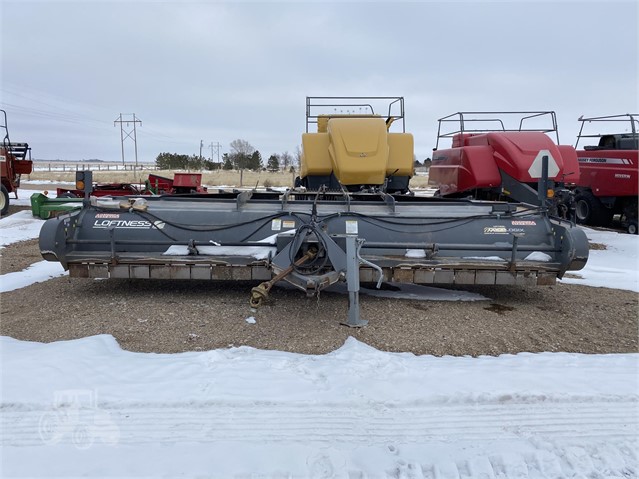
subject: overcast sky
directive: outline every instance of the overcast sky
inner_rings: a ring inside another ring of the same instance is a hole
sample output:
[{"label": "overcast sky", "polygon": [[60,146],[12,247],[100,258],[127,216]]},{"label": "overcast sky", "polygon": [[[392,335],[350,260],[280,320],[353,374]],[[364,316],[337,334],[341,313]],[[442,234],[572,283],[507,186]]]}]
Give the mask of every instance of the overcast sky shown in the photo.
[{"label": "overcast sky", "polygon": [[[7,112],[11,141],[28,141],[36,159],[81,159],[121,160],[120,128],[113,123],[120,113],[135,113],[142,122],[138,129],[138,160],[153,161],[160,152],[198,154],[201,139],[204,143],[203,155],[211,156],[210,143],[220,142],[225,153],[233,139],[246,139],[267,158],[271,153],[294,152],[305,128],[305,96],[404,96],[407,131],[414,134],[417,159],[429,157],[436,138],[438,118],[457,111],[485,110],[556,110],[561,143],[574,144],[579,116],[638,112],[638,2],[519,2],[250,2],[49,1],[43,2],[2,0],[0,103]],[[133,142],[127,141],[125,154],[127,161],[133,161]]]}]

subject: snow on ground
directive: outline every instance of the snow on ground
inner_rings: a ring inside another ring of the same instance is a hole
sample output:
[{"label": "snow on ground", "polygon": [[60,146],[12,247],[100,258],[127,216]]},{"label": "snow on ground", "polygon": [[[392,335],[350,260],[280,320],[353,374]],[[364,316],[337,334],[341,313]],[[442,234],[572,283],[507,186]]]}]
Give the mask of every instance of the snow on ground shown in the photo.
[{"label": "snow on ground", "polygon": [[[350,337],[340,349],[325,355],[304,355],[243,347],[177,354],[147,354],[122,351],[113,337],[107,335],[43,344],[0,337],[1,388],[0,405],[0,460],[2,477],[121,477],[366,478],[491,479],[514,478],[630,478],[639,476],[639,354],[595,355],[555,353],[504,355],[497,357],[438,357],[381,352]],[[626,289],[636,288],[638,236],[588,230],[590,241],[607,244],[606,251],[593,251],[587,268],[577,273],[584,279],[564,281]],[[25,210],[0,220],[2,245],[37,237],[42,223]],[[26,284],[52,274],[41,262],[24,271],[0,276],[0,286]],[[424,286],[415,291],[402,288],[374,294],[424,295]],[[464,293],[427,287],[446,297]]]},{"label": "snow on ground", "polygon": [[38,218],[34,218],[30,210],[24,210],[0,219],[0,249],[5,246],[18,242],[33,239],[39,237],[40,230],[44,221]]},{"label": "snow on ground", "polygon": [[588,260],[584,269],[577,271],[568,272],[568,276],[560,281],[564,283],[621,289],[639,292],[639,236],[606,231],[583,228],[590,242],[606,245],[606,250],[590,250]]},{"label": "snow on ground", "polygon": [[433,187],[417,187],[412,189],[412,191],[415,195],[416,196],[422,196],[433,197],[438,188]]},{"label": "snow on ground", "polygon": [[3,368],[0,437],[3,477],[19,476],[42,477],[262,477],[361,478],[386,477],[447,478],[629,478],[638,475],[637,434],[639,411],[638,379],[639,354],[587,355],[560,353],[522,354],[493,357],[438,357],[381,352],[350,337],[340,349],[325,355],[304,355],[244,347],[178,354],[147,354],[122,351],[112,336],[105,335],[43,345],[1,337],[0,345]]},{"label": "snow on ground", "polygon": [[54,180],[21,180],[21,185],[23,186],[28,184],[29,185],[75,185],[75,182],[69,182]]},{"label": "snow on ground", "polygon": [[61,264],[56,262],[43,261],[44,260],[33,264],[21,271],[0,275],[0,293],[11,291],[25,287],[35,283],[43,282],[56,277],[68,275],[68,272],[64,270]]}]

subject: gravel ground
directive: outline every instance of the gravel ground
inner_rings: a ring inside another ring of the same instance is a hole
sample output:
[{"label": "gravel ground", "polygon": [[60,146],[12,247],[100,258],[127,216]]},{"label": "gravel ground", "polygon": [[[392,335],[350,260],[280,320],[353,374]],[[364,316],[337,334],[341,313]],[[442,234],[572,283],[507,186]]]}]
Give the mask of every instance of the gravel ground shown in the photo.
[{"label": "gravel ground", "polygon": [[[0,295],[0,334],[24,340],[47,342],[107,333],[115,336],[123,348],[134,351],[169,353],[244,345],[304,353],[326,353],[340,346],[351,335],[381,350],[440,355],[493,355],[518,352],[561,351],[592,353],[638,352],[638,309],[637,293],[619,290],[560,284],[548,287],[466,287],[462,289],[482,294],[490,300],[476,302],[448,302],[388,299],[361,295],[361,317],[371,320],[368,327],[357,330],[340,325],[339,321],[347,318],[347,295],[323,292],[318,300],[293,290],[273,289],[270,300],[256,314],[257,324],[247,324],[249,294],[252,284],[235,283],[110,280],[100,281],[62,277]],[[2,249],[2,273],[18,269],[40,259],[36,239]]]},{"label": "gravel ground", "polygon": [[[0,274],[5,274],[20,271],[28,267],[29,265],[42,260],[38,247],[38,239],[12,244],[4,248],[0,248]],[[16,206],[10,204],[7,217],[19,211],[31,209],[27,206]]]},{"label": "gravel ground", "polygon": [[[19,211],[25,210],[29,210],[32,208],[29,206],[18,206],[10,204],[8,212],[6,216],[9,216]],[[5,218],[4,214],[2,217]]]},{"label": "gravel ground", "polygon": [[20,271],[43,259],[39,251],[38,244],[38,239],[36,239],[12,244],[4,248],[0,249],[0,274],[5,274]]}]

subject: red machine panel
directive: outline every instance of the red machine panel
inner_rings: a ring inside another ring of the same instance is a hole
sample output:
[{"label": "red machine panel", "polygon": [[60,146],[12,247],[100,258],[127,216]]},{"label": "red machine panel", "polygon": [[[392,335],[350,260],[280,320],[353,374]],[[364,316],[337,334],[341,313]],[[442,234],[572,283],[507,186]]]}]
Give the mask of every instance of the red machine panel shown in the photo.
[{"label": "red machine panel", "polygon": [[542,151],[548,151],[559,168],[557,175],[550,177],[556,181],[578,182],[579,176],[579,167],[575,150],[570,146],[557,146],[546,134],[539,132],[491,132],[480,134],[461,134],[453,137],[453,148],[434,151],[430,173],[430,183],[438,187],[442,195],[482,188],[498,187],[501,183],[500,169],[515,179],[524,183],[534,183],[538,179],[530,177],[529,170],[533,162]]},{"label": "red machine panel", "polygon": [[581,175],[578,186],[589,187],[597,197],[616,196],[637,196],[639,192],[639,152],[635,150],[577,150]]}]

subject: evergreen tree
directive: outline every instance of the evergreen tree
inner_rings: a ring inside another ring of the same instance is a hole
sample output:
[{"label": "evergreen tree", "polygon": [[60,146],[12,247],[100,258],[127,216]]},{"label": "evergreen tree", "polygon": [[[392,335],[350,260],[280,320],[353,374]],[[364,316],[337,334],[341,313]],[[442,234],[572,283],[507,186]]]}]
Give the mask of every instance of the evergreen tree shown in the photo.
[{"label": "evergreen tree", "polygon": [[186,169],[201,170],[202,168],[202,162],[199,156],[194,155],[190,156],[182,154],[172,153],[160,153],[156,158],[156,166],[160,169],[168,169],[170,170],[181,169],[188,170]]},{"label": "evergreen tree", "polygon": [[274,172],[279,171],[279,160],[277,155],[276,154],[272,154],[268,159],[267,161],[267,165],[266,166],[268,171]]},{"label": "evergreen tree", "polygon": [[214,162],[210,160],[204,158],[203,163],[203,169],[210,171],[217,170],[221,169],[221,163]]},{"label": "evergreen tree", "polygon": [[171,165],[170,167],[171,154],[162,152],[156,158],[155,165],[156,163],[157,168],[162,169],[170,169]]},{"label": "evergreen tree", "polygon": [[222,161],[223,165],[222,168],[225,170],[232,170],[234,166],[233,162],[229,154],[225,153],[224,152]]},{"label": "evergreen tree", "polygon": [[262,160],[260,152],[257,150],[255,150],[248,160],[247,168],[252,169],[250,170],[258,171],[262,169]]}]

